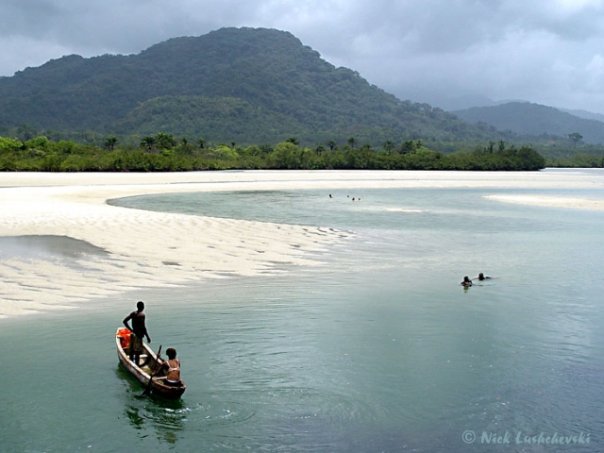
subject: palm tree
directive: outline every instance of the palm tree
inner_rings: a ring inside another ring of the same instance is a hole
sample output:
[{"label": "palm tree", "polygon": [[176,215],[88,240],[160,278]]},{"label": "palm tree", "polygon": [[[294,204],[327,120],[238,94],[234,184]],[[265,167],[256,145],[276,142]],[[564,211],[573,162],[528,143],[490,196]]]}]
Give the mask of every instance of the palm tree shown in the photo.
[{"label": "palm tree", "polygon": [[115,136],[111,136],[106,139],[104,143],[105,148],[111,151],[113,150],[117,142],[117,138]]},{"label": "palm tree", "polygon": [[146,136],[141,139],[141,141],[140,146],[144,148],[148,151],[152,151],[154,144],[155,146],[155,138],[151,136]]},{"label": "palm tree", "polygon": [[176,141],[172,135],[162,132],[160,132],[155,135],[155,142],[161,150],[162,149],[169,149],[173,148],[176,144]]}]

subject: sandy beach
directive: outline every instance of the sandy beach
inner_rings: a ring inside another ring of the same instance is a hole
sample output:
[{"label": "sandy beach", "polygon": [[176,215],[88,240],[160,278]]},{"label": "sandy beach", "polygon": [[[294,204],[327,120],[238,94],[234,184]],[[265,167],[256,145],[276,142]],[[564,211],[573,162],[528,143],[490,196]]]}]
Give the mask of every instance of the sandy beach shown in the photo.
[{"label": "sandy beach", "polygon": [[[550,189],[567,188],[598,189],[604,187],[600,174],[587,171],[559,172],[554,170],[536,173],[321,171],[266,171],[117,174],[0,173],[0,234],[5,248],[0,263],[2,286],[0,290],[0,318],[54,309],[76,307],[88,300],[142,288],[166,287],[204,279],[259,275],[283,272],[289,266],[321,265],[320,255],[334,243],[349,238],[353,233],[334,230],[326,226],[308,227],[135,210],[108,205],[107,200],[128,196],[159,193],[260,190],[404,188],[499,188]],[[60,259],[45,255],[10,253],[10,238],[30,237],[62,237],[91,244],[98,253],[83,253]],[[494,202],[510,202],[577,209],[603,209],[604,201],[575,198],[517,196],[490,196]]]}]

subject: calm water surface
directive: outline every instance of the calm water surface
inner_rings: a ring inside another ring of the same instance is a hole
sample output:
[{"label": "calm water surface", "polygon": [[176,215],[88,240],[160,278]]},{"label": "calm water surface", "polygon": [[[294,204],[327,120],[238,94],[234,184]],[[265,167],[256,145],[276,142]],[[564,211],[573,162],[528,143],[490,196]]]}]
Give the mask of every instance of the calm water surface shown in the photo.
[{"label": "calm water surface", "polygon": [[[604,309],[602,305],[604,252],[604,213],[511,205],[485,200],[484,195],[514,191],[465,189],[453,190],[364,190],[352,190],[161,195],[120,200],[122,206],[341,228],[356,234],[323,255],[326,265],[311,269],[289,269],[281,276],[212,281],[189,287],[147,291],[124,295],[123,300],[98,301],[74,312],[0,321],[3,388],[0,394],[0,450],[12,451],[392,451],[604,451]],[[118,366],[113,344],[113,331],[139,298],[146,300],[152,346],[176,346],[183,363],[183,375],[189,387],[181,402],[173,403],[138,397],[143,389]],[[495,278],[465,291],[458,284],[464,275],[474,277],[480,271]],[[579,436],[569,445],[548,445],[525,436]],[[598,191],[522,191],[517,192],[604,198]],[[500,438],[504,445],[487,445]]]}]

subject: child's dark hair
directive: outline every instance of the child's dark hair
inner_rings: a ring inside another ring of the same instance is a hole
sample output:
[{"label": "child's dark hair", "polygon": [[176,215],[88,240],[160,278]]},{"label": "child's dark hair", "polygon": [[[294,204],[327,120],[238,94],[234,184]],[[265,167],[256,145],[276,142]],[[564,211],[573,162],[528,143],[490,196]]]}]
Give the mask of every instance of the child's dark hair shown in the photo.
[{"label": "child's dark hair", "polygon": [[169,359],[171,360],[175,359],[177,354],[175,349],[173,348],[167,348],[166,353]]}]

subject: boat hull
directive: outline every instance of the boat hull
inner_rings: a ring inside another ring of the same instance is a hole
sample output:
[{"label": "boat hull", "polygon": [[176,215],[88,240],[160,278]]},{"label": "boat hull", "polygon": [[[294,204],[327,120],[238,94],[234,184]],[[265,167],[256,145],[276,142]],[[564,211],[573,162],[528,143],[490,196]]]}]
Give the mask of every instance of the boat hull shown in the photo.
[{"label": "boat hull", "polygon": [[[142,384],[147,388],[152,374],[165,362],[160,358],[158,359],[156,354],[147,344],[143,343],[144,353],[148,358],[147,362],[152,366],[139,366],[130,360],[128,352],[124,349],[120,335],[120,327],[116,332],[116,346],[118,358],[121,364]],[[164,397],[170,399],[176,399],[180,398],[186,389],[186,385],[182,381],[180,386],[167,385],[165,382],[165,376],[153,376],[150,389],[152,394]]]}]

